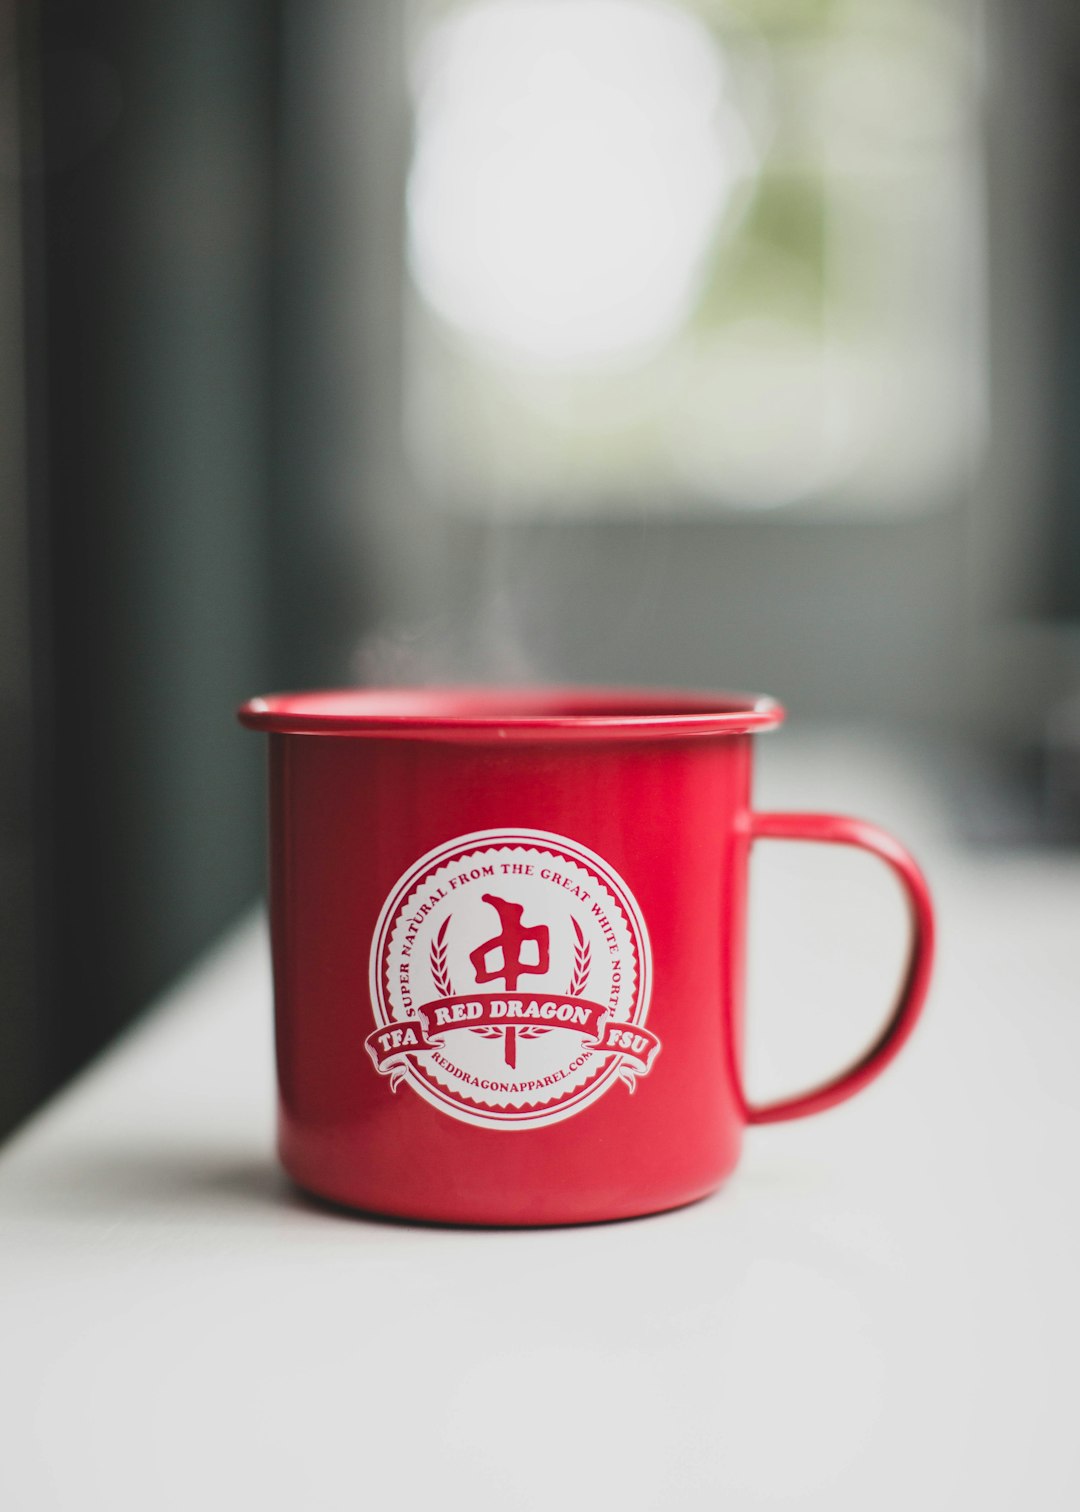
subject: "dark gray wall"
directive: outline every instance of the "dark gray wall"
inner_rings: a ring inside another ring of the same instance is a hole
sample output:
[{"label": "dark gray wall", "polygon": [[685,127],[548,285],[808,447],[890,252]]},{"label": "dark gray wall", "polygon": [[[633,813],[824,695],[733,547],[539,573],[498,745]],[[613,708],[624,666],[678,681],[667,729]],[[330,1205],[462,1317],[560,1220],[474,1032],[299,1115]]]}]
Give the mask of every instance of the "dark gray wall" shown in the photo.
[{"label": "dark gray wall", "polygon": [[[33,763],[30,661],[29,576],[25,475],[20,203],[18,94],[11,85],[0,93],[0,337],[0,1130],[4,1126],[6,1110],[24,1105],[27,1069],[36,1058],[35,912],[34,907],[35,867],[30,776]],[[9,7],[0,12],[0,78],[17,79],[15,18]]]},{"label": "dark gray wall", "polygon": [[32,692],[34,869],[20,873],[19,893],[33,926],[37,973],[26,1034],[0,1096],[0,1128],[10,1124],[87,1058],[259,892],[262,874],[262,751],[233,724],[234,704],[264,687],[271,672],[267,625],[272,545],[266,525],[267,396],[271,101],[275,51],[272,10],[254,0],[159,0],[156,4],[40,2],[22,11],[21,80],[28,499],[26,561],[33,620],[32,653],[22,659]]}]

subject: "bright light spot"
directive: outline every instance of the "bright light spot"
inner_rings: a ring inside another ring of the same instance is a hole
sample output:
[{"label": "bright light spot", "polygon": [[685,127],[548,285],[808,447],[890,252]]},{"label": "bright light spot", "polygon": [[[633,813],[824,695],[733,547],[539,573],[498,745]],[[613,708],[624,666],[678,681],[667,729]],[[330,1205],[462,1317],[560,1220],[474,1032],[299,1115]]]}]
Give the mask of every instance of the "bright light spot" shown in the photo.
[{"label": "bright light spot", "polygon": [[421,53],[417,84],[417,138],[409,186],[410,260],[425,299],[445,320],[503,355],[540,366],[577,367],[632,357],[675,331],[691,311],[711,236],[736,180],[750,166],[746,136],[725,98],[722,63],[715,40],[700,20],[657,0],[484,0],[437,26]]}]

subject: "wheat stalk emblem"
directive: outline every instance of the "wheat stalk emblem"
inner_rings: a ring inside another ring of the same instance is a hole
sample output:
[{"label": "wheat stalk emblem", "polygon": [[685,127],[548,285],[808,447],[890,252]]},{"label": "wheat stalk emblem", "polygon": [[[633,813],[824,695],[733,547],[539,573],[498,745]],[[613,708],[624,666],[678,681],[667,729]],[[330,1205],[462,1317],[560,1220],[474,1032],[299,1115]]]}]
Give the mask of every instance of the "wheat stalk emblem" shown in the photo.
[{"label": "wheat stalk emblem", "polygon": [[430,965],[432,978],[437,989],[443,997],[448,998],[454,994],[448,971],[446,936],[451,916],[448,914],[433,942],[430,951]]},{"label": "wheat stalk emblem", "polygon": [[574,969],[569,988],[569,997],[579,997],[587,984],[591,966],[591,950],[576,919],[571,920],[576,939],[574,951]]}]

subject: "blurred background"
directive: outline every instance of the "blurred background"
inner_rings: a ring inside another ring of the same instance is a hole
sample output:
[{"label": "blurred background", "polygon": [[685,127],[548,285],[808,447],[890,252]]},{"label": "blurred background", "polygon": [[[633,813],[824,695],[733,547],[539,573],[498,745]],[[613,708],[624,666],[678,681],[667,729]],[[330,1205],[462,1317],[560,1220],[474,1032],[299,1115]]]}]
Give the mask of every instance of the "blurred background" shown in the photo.
[{"label": "blurred background", "polygon": [[796,722],[868,723],[924,750],[965,844],[1080,843],[1080,11],[1068,0],[153,0],[28,0],[0,10],[0,993],[0,1134],[73,1073],[260,893],[263,862],[261,744],[234,727],[233,706],[267,689],[361,681],[605,681],[755,688],[780,696]]}]

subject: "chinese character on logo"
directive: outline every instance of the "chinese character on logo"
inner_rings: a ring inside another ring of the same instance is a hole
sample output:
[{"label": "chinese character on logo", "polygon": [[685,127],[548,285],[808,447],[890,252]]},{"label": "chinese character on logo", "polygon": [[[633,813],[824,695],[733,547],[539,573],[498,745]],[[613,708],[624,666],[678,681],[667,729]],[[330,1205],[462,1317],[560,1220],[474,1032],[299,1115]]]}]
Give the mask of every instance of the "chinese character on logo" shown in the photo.
[{"label": "chinese character on logo", "polygon": [[[507,991],[515,991],[521,974],[545,974],[549,969],[549,930],[547,926],[526,927],[522,925],[523,906],[484,893],[482,901],[492,906],[498,914],[502,932],[478,947],[469,954],[478,985],[501,979]],[[504,1055],[507,1066],[516,1067],[516,1027],[509,1026],[504,1029]],[[535,945],[536,959],[532,964],[522,955],[522,945]],[[493,969],[488,969],[488,957],[495,951],[500,952],[500,963]]]}]

